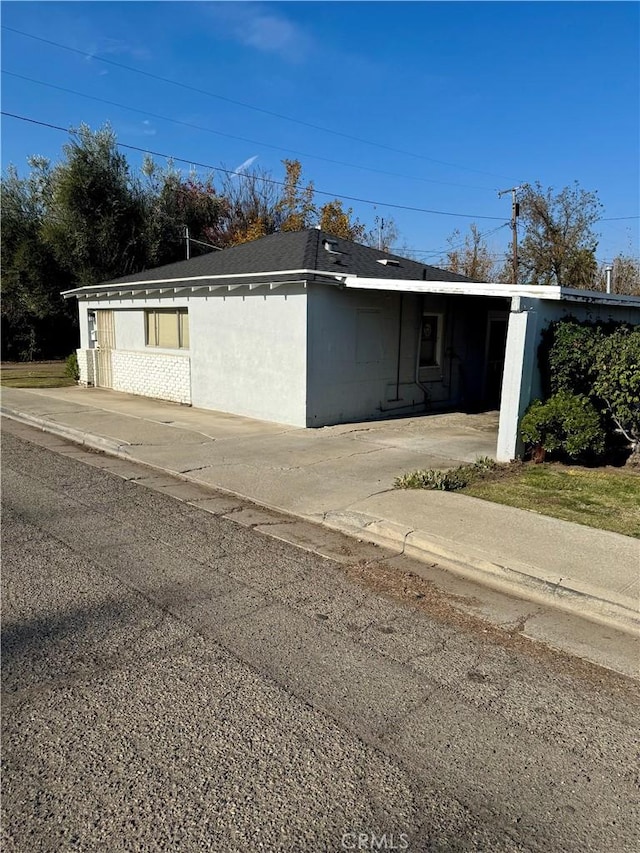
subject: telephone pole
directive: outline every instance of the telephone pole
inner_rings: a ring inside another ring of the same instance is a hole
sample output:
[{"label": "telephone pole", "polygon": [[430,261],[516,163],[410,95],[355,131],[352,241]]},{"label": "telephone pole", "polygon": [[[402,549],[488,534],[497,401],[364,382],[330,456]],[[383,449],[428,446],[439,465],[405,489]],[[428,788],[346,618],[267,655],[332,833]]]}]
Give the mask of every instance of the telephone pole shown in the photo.
[{"label": "telephone pole", "polygon": [[517,200],[517,192],[523,188],[522,185],[497,192],[499,198],[506,194],[511,193],[512,197],[512,216],[511,220],[512,236],[512,282],[517,285],[518,279],[518,265],[517,242],[517,219],[519,215],[519,204]]}]

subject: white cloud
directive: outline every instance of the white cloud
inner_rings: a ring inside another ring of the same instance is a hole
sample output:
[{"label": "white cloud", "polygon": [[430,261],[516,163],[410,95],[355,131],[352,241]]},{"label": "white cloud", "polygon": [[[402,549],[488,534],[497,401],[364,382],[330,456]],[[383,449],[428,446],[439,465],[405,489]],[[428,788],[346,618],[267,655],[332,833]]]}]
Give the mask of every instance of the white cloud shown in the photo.
[{"label": "white cloud", "polygon": [[157,135],[157,129],[153,126],[149,120],[145,120],[134,124],[125,123],[116,127],[116,130],[124,135],[130,136],[140,136],[151,137]]},{"label": "white cloud", "polygon": [[246,46],[265,52],[276,53],[287,59],[297,60],[303,57],[311,45],[311,39],[305,31],[282,12],[259,3],[247,2],[213,3],[206,8],[215,19],[218,32]]},{"label": "white cloud", "polygon": [[238,166],[236,168],[233,173],[236,176],[241,174],[245,170],[251,167],[258,158],[258,154],[250,157]]},{"label": "white cloud", "polygon": [[146,48],[120,39],[116,39],[107,37],[99,37],[86,50],[86,60],[90,61],[97,57],[104,56],[116,56],[127,57],[138,60],[147,60],[151,58],[151,52]]}]

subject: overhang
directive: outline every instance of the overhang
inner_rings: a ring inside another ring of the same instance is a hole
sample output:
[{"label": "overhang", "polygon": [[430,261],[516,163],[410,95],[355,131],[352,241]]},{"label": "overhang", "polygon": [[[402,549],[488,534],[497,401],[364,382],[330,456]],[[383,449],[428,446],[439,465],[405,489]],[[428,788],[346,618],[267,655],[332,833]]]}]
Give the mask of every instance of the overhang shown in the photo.
[{"label": "overhang", "polygon": [[244,287],[253,290],[264,287],[273,290],[287,285],[306,286],[309,281],[318,280],[335,285],[340,283],[334,273],[306,269],[265,272],[261,273],[244,273],[217,275],[208,275],[186,278],[150,278],[145,280],[109,282],[62,291],[63,298],[94,299],[111,298],[161,296],[169,293],[173,295],[189,295],[224,290],[228,292]]},{"label": "overhang", "polygon": [[499,297],[505,298],[524,297],[546,300],[601,304],[605,306],[621,306],[640,309],[640,296],[635,296],[576,289],[557,286],[508,284],[493,282],[464,282],[418,281],[414,280],[363,278],[356,276],[346,276],[341,280],[344,287],[352,289],[428,294]]},{"label": "overhang", "polygon": [[272,290],[286,286],[306,286],[309,281],[358,290],[374,290],[390,292],[441,295],[479,296],[498,298],[526,297],[544,300],[598,304],[604,306],[620,306],[640,309],[640,297],[636,296],[543,285],[518,285],[495,282],[472,282],[378,278],[370,278],[341,274],[337,271],[299,269],[256,273],[241,273],[218,275],[209,275],[187,278],[152,278],[131,282],[121,281],[81,287],[61,292],[64,298],[92,299],[146,297],[204,294],[224,290],[230,292],[244,286],[250,290],[265,288]]}]

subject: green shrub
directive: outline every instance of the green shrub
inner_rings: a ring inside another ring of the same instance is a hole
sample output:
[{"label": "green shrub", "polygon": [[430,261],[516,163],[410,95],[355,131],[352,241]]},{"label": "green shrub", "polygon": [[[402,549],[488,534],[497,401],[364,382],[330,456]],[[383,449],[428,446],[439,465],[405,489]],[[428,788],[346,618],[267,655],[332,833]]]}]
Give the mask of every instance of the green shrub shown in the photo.
[{"label": "green shrub", "polygon": [[395,488],[412,489],[426,489],[433,490],[452,491],[463,488],[468,484],[468,480],[459,473],[458,469],[453,469],[449,471],[445,471],[430,469],[412,472],[397,478],[395,482]]},{"label": "green shrub", "polygon": [[77,381],[79,380],[80,376],[77,354],[74,352],[67,357],[65,361],[65,375],[70,377]]},{"label": "green shrub", "polygon": [[489,457],[480,457],[472,464],[459,466],[453,469],[446,471],[432,469],[420,470],[406,474],[396,479],[394,484],[396,488],[453,491],[464,488],[471,482],[497,467],[497,463]]},{"label": "green shrub", "polygon": [[586,322],[582,322],[570,317],[551,323],[543,333],[538,355],[545,398],[564,391],[572,394],[592,396],[595,378],[595,360],[597,351],[608,330],[608,326]]},{"label": "green shrub", "polygon": [[545,402],[534,400],[521,421],[521,438],[530,448],[541,447],[550,454],[565,455],[573,460],[592,455],[597,456],[604,452],[606,435],[597,410],[585,395],[573,395],[564,391],[553,396]]},{"label": "green shrub", "polygon": [[[588,322],[569,317],[551,323],[543,333],[538,353],[544,399],[563,393],[587,398],[601,417],[609,449],[613,451],[620,446],[621,437],[637,455],[640,445],[640,329],[621,322]],[[554,452],[563,452],[563,426],[556,420],[556,425],[552,430],[548,425],[546,443],[560,445]],[[581,444],[577,439],[569,441],[572,446]],[[531,422],[527,421],[524,429],[532,429]]]},{"label": "green shrub", "polygon": [[601,403],[601,409],[611,417],[616,427],[635,448],[640,441],[640,327],[620,326],[603,340],[598,349],[596,356],[596,377],[593,388],[594,392]]}]

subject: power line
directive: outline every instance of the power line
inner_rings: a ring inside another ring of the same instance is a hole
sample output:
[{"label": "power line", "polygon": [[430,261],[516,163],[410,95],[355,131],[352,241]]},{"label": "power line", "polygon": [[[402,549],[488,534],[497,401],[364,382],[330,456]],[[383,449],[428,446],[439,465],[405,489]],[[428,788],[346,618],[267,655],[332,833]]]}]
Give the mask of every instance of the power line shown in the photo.
[{"label": "power line", "polygon": [[[464,248],[467,244],[467,239],[459,242],[442,248],[438,250],[427,249],[423,250],[412,247],[407,247],[407,250],[421,255],[426,255],[430,257],[441,255],[445,252],[454,251],[460,248]],[[483,239],[488,237],[507,227],[509,223],[506,222],[501,225],[488,231],[477,234],[479,239]],[[498,255],[490,255],[493,257],[502,257],[502,254]]]},{"label": "power line", "polygon": [[182,88],[203,95],[283,120],[298,124],[319,131],[396,153],[463,170],[495,177],[505,178],[505,176],[444,161],[379,143],[279,113],[241,101],[234,99],[147,71],[85,51],[2,24],[2,29],[76,54],[85,57],[90,56],[99,61],[130,72],[139,74],[155,80]]},{"label": "power line", "polygon": [[[320,195],[363,204],[373,205],[412,212],[471,219],[478,219],[502,221],[503,217],[459,213],[427,209],[418,207],[351,196],[339,193],[320,190],[314,187],[314,193]],[[208,164],[196,161],[191,158],[182,158],[175,155],[155,151],[150,149],[117,142],[118,147],[199,167],[232,175],[238,175],[237,172]],[[40,126],[60,131],[68,134],[70,130],[61,126],[15,114],[7,111],[2,110],[0,114],[12,118]],[[261,181],[283,187],[287,185],[284,182],[269,178],[261,177]]]},{"label": "power line", "polygon": [[263,142],[231,134],[178,119],[166,116],[78,91],[2,69],[2,74],[59,91],[119,108],[192,129],[259,146],[290,153],[307,158],[314,159],[333,164],[410,180],[464,188],[478,189],[492,191],[490,187],[482,187],[400,174],[358,164],[353,164]]},{"label": "power line", "polygon": [[[382,201],[361,198],[317,189],[314,186],[314,193],[325,196],[375,206],[379,206],[414,212],[470,219],[477,219],[499,221],[503,222],[503,217],[460,213],[435,210]],[[150,149],[124,143],[116,142],[117,147],[187,164],[201,168],[241,177],[238,172],[209,164],[199,162],[189,158],[184,158]],[[73,130],[61,126],[12,113],[3,109],[0,114],[21,121],[59,131],[68,134]],[[595,221],[609,221],[632,220],[640,219],[640,215],[620,217],[604,217]],[[284,182],[271,178],[260,176],[261,181],[282,187],[286,186]],[[502,225],[494,230],[499,230]]]}]

